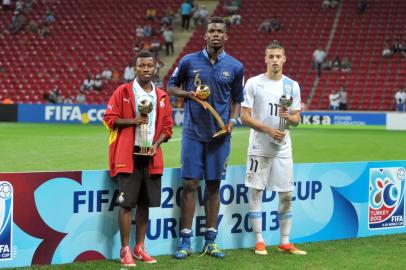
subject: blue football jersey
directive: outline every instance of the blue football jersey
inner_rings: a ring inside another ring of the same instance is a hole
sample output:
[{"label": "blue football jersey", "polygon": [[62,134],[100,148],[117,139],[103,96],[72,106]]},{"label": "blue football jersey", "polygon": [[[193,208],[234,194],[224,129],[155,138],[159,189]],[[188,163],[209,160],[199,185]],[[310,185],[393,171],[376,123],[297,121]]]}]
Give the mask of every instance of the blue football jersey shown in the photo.
[{"label": "blue football jersey", "polygon": [[[219,55],[215,64],[211,64],[206,48],[204,50],[187,55],[182,58],[173,73],[168,84],[168,88],[175,86],[180,87],[187,91],[195,91],[198,84],[210,86],[211,94],[207,100],[218,113],[226,125],[229,122],[231,102],[240,103],[244,100],[243,89],[243,75],[244,71],[242,63],[231,56],[224,52]],[[185,99],[183,130],[183,135],[195,140],[203,142],[210,142],[214,133],[220,129],[218,124],[209,111],[204,109],[201,105],[189,99]]]}]

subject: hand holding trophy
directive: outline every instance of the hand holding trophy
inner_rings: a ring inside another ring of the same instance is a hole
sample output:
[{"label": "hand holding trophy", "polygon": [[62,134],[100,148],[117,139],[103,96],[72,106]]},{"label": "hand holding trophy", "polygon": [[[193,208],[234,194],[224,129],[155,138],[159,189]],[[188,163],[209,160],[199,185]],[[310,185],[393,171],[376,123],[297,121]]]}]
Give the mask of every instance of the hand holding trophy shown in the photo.
[{"label": "hand holding trophy", "polygon": [[[283,108],[286,110],[290,107],[293,101],[293,97],[287,98],[286,95],[282,95],[279,101],[279,107]],[[279,125],[278,130],[282,132],[285,132],[286,128],[287,130],[289,126],[287,119],[283,117],[279,116]],[[279,140],[274,138],[271,138],[271,141],[276,144],[281,145],[285,145],[287,141],[283,140]]]},{"label": "hand holding trophy", "polygon": [[[148,141],[148,124],[141,124],[140,127],[140,147],[139,152],[136,152],[133,154],[138,155],[149,155],[149,150],[150,144]],[[149,100],[145,99],[143,101],[142,99],[138,105],[138,110],[143,117],[148,116],[149,113],[153,110],[153,106],[151,102]]]},{"label": "hand holding trophy", "polygon": [[196,88],[196,90],[194,94],[191,98],[196,102],[200,104],[203,108],[210,111],[210,112],[216,120],[219,126],[220,126],[220,130],[215,133],[212,137],[214,138],[218,138],[225,135],[228,131],[222,119],[212,106],[206,101],[210,95],[211,93],[210,87],[207,85],[203,85],[199,77],[199,73],[197,73],[194,81]]}]

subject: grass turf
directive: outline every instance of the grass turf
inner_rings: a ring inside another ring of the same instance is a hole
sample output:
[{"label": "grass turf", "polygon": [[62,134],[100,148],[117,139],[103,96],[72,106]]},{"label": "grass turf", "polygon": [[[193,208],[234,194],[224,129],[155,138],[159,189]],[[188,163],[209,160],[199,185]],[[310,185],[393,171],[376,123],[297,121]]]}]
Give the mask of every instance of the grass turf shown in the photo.
[{"label": "grass turf", "polygon": [[[255,256],[251,249],[227,250],[227,257],[223,260],[214,259],[207,256],[200,257],[196,254],[183,261],[174,260],[171,256],[158,256],[159,263],[153,266],[141,263],[137,265],[147,269],[270,269],[401,269],[405,264],[406,234],[302,244],[299,246],[309,252],[308,256],[296,257],[276,253],[274,246],[268,249],[270,255],[265,257]],[[0,153],[3,158],[0,164],[0,172],[45,171],[100,169],[107,169],[107,133],[104,127],[97,125],[37,124],[0,123]],[[307,162],[328,162],[405,159],[406,139],[406,132],[398,131],[388,131],[380,127],[302,126],[291,130],[294,147],[294,158],[296,163]],[[230,161],[232,165],[245,164],[249,132],[248,128],[236,128],[233,133]],[[117,261],[101,261],[97,262],[78,263],[54,266],[36,266],[23,269],[123,269]],[[181,135],[181,128],[175,128],[173,139],[163,146],[166,167],[179,167]]]},{"label": "grass turf", "polygon": [[[108,169],[107,156],[107,133],[105,128],[100,125],[39,124],[0,123],[0,153],[3,159],[0,165],[0,172],[80,170]],[[369,127],[305,126],[291,129],[294,148],[294,159],[295,163],[310,162],[330,162],[405,159],[406,139],[406,131],[388,131],[380,127]],[[234,165],[245,164],[249,132],[249,128],[235,128],[233,132],[230,160],[229,164]],[[180,167],[181,128],[175,128],[173,137],[170,142],[163,144],[165,167]]]}]

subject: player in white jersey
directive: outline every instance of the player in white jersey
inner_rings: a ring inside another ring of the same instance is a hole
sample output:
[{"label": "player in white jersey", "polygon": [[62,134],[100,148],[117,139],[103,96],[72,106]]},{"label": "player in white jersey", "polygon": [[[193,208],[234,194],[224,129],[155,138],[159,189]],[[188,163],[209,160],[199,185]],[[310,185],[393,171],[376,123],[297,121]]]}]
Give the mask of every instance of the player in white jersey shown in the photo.
[{"label": "player in white jersey", "polygon": [[[241,105],[242,107],[241,118],[243,123],[251,128],[247,160],[247,168],[245,185],[250,188],[249,206],[250,210],[250,218],[256,237],[256,244],[255,253],[262,256],[267,254],[265,242],[262,235],[262,213],[261,208],[263,191],[268,188],[278,193],[279,200],[278,209],[278,217],[280,228],[280,244],[277,250],[298,255],[305,255],[307,252],[297,249],[289,240],[292,221],[292,213],[291,209],[293,185],[293,167],[291,138],[288,129],[283,131],[280,127],[280,121],[287,122],[288,125],[297,126],[300,122],[300,89],[297,82],[282,74],[283,66],[286,61],[284,46],[274,40],[265,50],[265,62],[267,66],[267,72],[251,78],[247,81],[244,90],[244,101]],[[288,107],[280,106],[280,100],[283,95],[292,104]]]}]

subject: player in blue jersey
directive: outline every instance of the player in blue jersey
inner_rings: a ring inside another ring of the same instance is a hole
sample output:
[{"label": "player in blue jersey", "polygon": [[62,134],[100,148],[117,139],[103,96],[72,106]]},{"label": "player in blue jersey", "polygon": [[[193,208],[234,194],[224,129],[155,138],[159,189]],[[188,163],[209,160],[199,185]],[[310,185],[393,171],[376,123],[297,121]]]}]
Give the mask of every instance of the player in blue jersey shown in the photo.
[{"label": "player in blue jersey", "polygon": [[[237,60],[224,51],[224,44],[227,39],[226,26],[222,17],[212,17],[208,22],[205,35],[206,46],[203,50],[183,56],[168,82],[168,90],[171,95],[185,99],[181,160],[181,176],[184,180],[181,198],[181,221],[180,244],[174,258],[182,259],[191,254],[191,238],[193,234],[192,228],[195,206],[195,194],[199,184],[199,180],[205,180],[207,192],[207,197],[205,202],[206,224],[204,253],[217,258],[223,258],[224,254],[215,243],[217,232],[217,223],[220,204],[219,189],[221,180],[225,180],[226,167],[230,149],[230,135],[240,111],[240,104],[243,100],[243,65]],[[196,87],[200,84],[210,86],[211,94],[206,101],[218,112],[226,127],[227,133],[220,138],[213,138],[213,134],[219,129],[217,122],[211,113],[193,99],[196,97]]]}]

